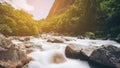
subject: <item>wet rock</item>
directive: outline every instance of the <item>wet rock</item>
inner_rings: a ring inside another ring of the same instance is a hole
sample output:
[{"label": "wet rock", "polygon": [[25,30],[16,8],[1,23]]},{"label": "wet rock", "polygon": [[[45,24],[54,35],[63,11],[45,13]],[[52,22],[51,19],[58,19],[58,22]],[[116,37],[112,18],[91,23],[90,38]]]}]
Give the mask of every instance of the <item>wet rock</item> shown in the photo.
[{"label": "wet rock", "polygon": [[22,67],[23,68],[28,68],[28,64],[27,64]]},{"label": "wet rock", "polygon": [[9,62],[0,61],[0,68],[21,68],[22,65],[21,62],[16,62],[13,64],[12,62],[8,61]]},{"label": "wet rock", "polygon": [[23,68],[28,68],[28,64],[27,64],[22,67]]},{"label": "wet rock", "polygon": [[30,63],[28,62],[34,59],[31,57],[25,56],[27,57],[23,57],[25,58],[21,60],[23,65],[26,65],[28,63]]},{"label": "wet rock", "polygon": [[30,43],[22,43],[17,45],[19,49],[21,49],[32,48],[34,46]]},{"label": "wet rock", "polygon": [[68,45],[65,50],[65,53],[66,57],[75,59],[88,60],[89,60],[89,58],[93,51],[99,48],[100,47],[94,46],[88,46],[84,48],[80,48],[80,46],[74,45]]},{"label": "wet rock", "polygon": [[30,37],[16,37],[16,39],[22,42],[29,41],[30,39]]},{"label": "wet rock", "polygon": [[31,44],[25,44],[23,45],[27,48],[30,48],[34,46]]},{"label": "wet rock", "polygon": [[25,40],[25,38],[24,37],[20,37],[18,40],[22,42],[26,41]]},{"label": "wet rock", "polygon": [[116,42],[120,43],[120,33],[115,39]]},{"label": "wet rock", "polygon": [[[96,46],[88,46],[84,48],[81,49],[79,46],[73,45],[68,45],[65,50],[65,53],[66,57],[76,59],[86,60],[91,62],[92,63],[97,64],[105,68],[105,67],[114,68],[120,68],[120,48],[119,48],[115,46],[109,45],[111,46],[98,46],[100,47]],[[94,66],[93,64],[92,66]]]},{"label": "wet rock", "polygon": [[6,39],[6,37],[1,34],[0,35],[0,68],[20,68],[25,64],[29,62],[31,60],[26,59],[28,58],[25,53],[18,49],[17,46],[16,46],[13,44],[12,43],[10,40]]},{"label": "wet rock", "polygon": [[110,38],[106,37],[102,37],[104,38],[99,38],[103,40],[108,40]]},{"label": "wet rock", "polygon": [[26,49],[26,54],[28,54],[34,51],[32,50],[34,49]]},{"label": "wet rock", "polygon": [[7,37],[7,40],[14,40],[16,38],[13,36],[9,36],[11,37]]},{"label": "wet rock", "polygon": [[43,50],[42,45],[38,45],[34,47],[40,50],[40,51],[44,51],[44,48]]},{"label": "wet rock", "polygon": [[93,46],[91,45],[86,47],[82,49],[81,48],[80,55],[80,59],[83,60],[89,60],[89,58],[94,51],[99,48],[101,48],[97,46]]},{"label": "wet rock", "polygon": [[96,50],[91,54],[90,59],[91,61],[104,65],[115,68],[120,68],[120,48],[119,48],[115,46],[109,45],[111,46],[103,46],[100,48]]},{"label": "wet rock", "polygon": [[24,39],[25,41],[29,41],[30,39],[30,37],[25,37]]},{"label": "wet rock", "polygon": [[63,43],[65,42],[61,39],[48,39],[47,42],[56,43]]},{"label": "wet rock", "polygon": [[21,49],[25,49],[26,48],[24,44],[18,44],[18,48]]},{"label": "wet rock", "polygon": [[71,39],[66,38],[62,38],[66,41],[71,41]]},{"label": "wet rock", "polygon": [[0,51],[6,51],[7,49],[0,47]]},{"label": "wet rock", "polygon": [[82,36],[79,36],[76,38],[81,39],[86,39]]},{"label": "wet rock", "polygon": [[41,36],[39,35],[35,35],[32,37],[38,38]]},{"label": "wet rock", "polygon": [[81,48],[80,47],[76,45],[71,44],[67,46],[65,50],[65,53],[66,57],[70,58],[79,59],[80,55]]},{"label": "wet rock", "polygon": [[66,61],[64,57],[61,53],[55,53],[52,58],[53,63],[62,63]]}]

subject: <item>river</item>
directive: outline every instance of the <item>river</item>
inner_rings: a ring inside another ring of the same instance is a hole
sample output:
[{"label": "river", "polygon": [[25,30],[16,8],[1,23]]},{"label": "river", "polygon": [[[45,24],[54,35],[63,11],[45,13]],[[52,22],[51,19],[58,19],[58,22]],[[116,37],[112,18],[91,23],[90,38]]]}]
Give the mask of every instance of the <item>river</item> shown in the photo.
[{"label": "river", "polygon": [[[65,56],[65,47],[70,44],[74,44],[80,46],[82,48],[92,45],[96,46],[107,45],[114,45],[118,47],[120,46],[120,44],[116,42],[109,40],[99,40],[83,39],[77,39],[77,37],[60,36],[56,36],[44,34],[42,35],[40,36],[42,37],[36,38],[31,36],[30,39],[29,43],[30,42],[34,44],[33,45],[34,47],[32,48],[33,50],[34,51],[27,55],[31,57],[32,57],[33,60],[28,64],[28,68],[92,68],[88,63],[87,61],[83,61],[78,59],[70,59]],[[53,60],[53,56],[57,53],[63,56],[65,61],[61,63],[54,63]],[[51,43],[46,41],[51,38],[55,38],[60,39],[64,41],[64,43]],[[17,44],[22,43],[24,43],[17,40],[12,40],[13,43],[17,45]],[[68,41],[64,40],[66,39],[70,40]]]}]

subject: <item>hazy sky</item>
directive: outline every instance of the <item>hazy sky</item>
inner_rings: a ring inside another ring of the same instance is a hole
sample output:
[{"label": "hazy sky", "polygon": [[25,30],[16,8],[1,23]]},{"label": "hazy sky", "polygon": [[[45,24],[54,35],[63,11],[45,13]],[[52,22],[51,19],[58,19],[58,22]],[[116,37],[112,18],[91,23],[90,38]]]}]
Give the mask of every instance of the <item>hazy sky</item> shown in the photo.
[{"label": "hazy sky", "polygon": [[49,11],[51,7],[54,2],[54,0],[29,0],[26,2],[34,7],[34,10],[29,13],[32,13],[35,17],[33,18],[37,19],[42,18],[46,18],[46,16],[47,16]]},{"label": "hazy sky", "polygon": [[51,7],[54,2],[54,0],[0,0],[1,1],[6,1],[11,4],[13,4],[11,5],[18,9],[22,9],[30,13],[34,16],[34,19],[38,20],[39,19],[46,18],[46,17],[48,14]]}]

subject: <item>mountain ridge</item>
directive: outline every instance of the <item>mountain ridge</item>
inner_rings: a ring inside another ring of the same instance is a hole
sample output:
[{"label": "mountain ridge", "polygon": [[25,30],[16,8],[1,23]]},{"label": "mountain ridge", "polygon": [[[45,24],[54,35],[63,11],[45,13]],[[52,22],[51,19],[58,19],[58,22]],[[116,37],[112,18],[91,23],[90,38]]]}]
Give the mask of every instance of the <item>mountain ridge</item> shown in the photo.
[{"label": "mountain ridge", "polygon": [[47,19],[60,14],[67,10],[74,2],[76,0],[55,0],[55,1],[47,17]]}]

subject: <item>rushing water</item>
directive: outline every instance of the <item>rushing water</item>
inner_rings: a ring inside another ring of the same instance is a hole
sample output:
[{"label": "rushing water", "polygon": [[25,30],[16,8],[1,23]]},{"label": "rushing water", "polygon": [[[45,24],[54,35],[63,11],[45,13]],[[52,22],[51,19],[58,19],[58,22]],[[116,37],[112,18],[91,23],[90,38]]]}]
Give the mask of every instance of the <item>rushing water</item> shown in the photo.
[{"label": "rushing water", "polygon": [[[107,40],[98,40],[82,39],[78,39],[75,37],[58,36],[57,36],[46,35],[42,35],[42,37],[38,38],[31,37],[30,42],[34,43],[32,44],[37,48],[33,48],[34,51],[31,53],[27,55],[33,58],[33,60],[28,64],[29,68],[91,68],[88,63],[89,62],[85,61],[73,59],[66,58],[64,52],[65,54],[64,50],[65,52],[65,47],[69,44],[75,44],[81,47],[85,47],[91,45],[99,46],[104,45],[114,45],[119,47],[120,45],[120,44],[117,43],[113,41]],[[53,55],[56,53],[62,54],[66,61],[62,63],[56,64],[58,63],[53,63],[53,59],[52,61]],[[53,43],[47,42],[48,37],[49,38],[55,38],[59,39],[64,40],[64,43]],[[24,43],[16,40],[13,40],[12,42],[17,45],[17,44],[22,43]],[[68,39],[71,41],[66,41],[63,39]],[[36,47],[42,47],[42,50],[38,48]]]}]

